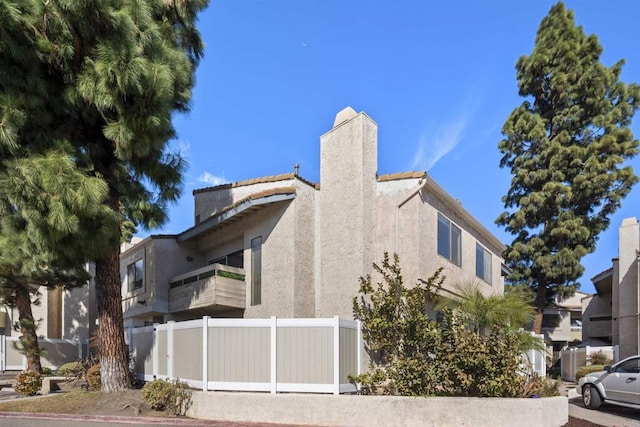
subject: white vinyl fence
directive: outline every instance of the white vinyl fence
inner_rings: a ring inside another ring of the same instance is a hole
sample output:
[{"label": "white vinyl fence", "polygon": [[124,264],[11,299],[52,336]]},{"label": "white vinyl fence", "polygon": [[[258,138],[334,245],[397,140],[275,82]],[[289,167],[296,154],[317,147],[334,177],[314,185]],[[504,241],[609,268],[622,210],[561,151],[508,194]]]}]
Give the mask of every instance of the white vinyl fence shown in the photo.
[{"label": "white vinyl fence", "polygon": [[349,374],[357,375],[361,373],[362,339],[360,322],[341,319],[337,317],[324,319],[281,319],[273,317],[269,319],[222,319],[205,317],[197,320],[177,322],[137,328],[130,328],[125,331],[128,344],[134,359],[134,373],[136,378],[147,381],[155,379],[178,379],[187,383],[191,387],[209,390],[287,392],[343,393],[356,391],[356,386],[348,381]]},{"label": "white vinyl fence", "polygon": [[[533,372],[542,377],[546,377],[546,352],[535,349],[529,349],[524,355],[524,362],[530,367]],[[538,335],[531,331],[531,335],[535,338],[539,339],[544,344],[544,335]]]},{"label": "white vinyl fence", "polygon": [[591,346],[582,347],[578,348],[576,347],[561,351],[560,355],[561,359],[561,378],[565,381],[575,381],[575,372],[581,367],[587,365],[588,356],[600,352],[606,355],[615,361],[618,361],[619,357],[619,347],[617,346],[599,346],[595,347]]},{"label": "white vinyl fence", "polygon": [[[76,340],[38,338],[39,346],[42,352],[41,357],[41,363],[43,367],[46,367],[54,370],[65,363],[80,360],[87,352],[87,343]],[[27,369],[27,362],[26,358],[17,346],[20,338],[0,335],[0,371],[15,370],[23,370]]]}]

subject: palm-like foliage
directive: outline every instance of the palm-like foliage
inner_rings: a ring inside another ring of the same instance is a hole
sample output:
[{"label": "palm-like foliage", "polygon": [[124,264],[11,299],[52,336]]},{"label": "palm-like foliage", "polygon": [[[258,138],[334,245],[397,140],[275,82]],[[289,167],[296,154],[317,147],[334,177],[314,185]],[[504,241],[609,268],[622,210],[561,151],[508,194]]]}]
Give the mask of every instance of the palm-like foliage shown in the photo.
[{"label": "palm-like foliage", "polygon": [[533,320],[536,311],[532,305],[532,296],[527,290],[520,287],[507,287],[506,292],[502,295],[495,294],[487,296],[481,291],[480,285],[476,282],[465,282],[456,286],[455,294],[459,297],[454,299],[441,299],[435,307],[439,310],[451,310],[456,312],[457,317],[465,323],[469,329],[478,334],[486,335],[498,329],[507,329],[518,332],[518,346],[521,351],[532,349],[544,349],[544,343],[522,329]]}]

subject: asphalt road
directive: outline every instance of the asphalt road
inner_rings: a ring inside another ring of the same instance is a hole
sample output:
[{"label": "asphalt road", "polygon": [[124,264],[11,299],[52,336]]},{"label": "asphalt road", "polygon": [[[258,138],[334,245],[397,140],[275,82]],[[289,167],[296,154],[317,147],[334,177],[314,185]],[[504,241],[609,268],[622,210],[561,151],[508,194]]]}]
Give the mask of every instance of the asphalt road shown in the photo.
[{"label": "asphalt road", "polygon": [[611,405],[607,404],[603,404],[599,410],[591,410],[584,407],[581,400],[581,396],[569,398],[569,416],[587,420],[600,425],[610,427],[640,427],[640,410]]}]

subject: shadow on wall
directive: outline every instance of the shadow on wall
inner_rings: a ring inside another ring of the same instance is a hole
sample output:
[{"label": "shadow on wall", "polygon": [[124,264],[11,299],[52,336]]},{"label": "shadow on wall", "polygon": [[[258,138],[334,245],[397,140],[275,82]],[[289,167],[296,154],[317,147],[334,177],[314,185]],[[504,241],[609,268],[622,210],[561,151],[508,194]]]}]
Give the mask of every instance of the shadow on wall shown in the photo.
[{"label": "shadow on wall", "polygon": [[[260,224],[260,233],[263,247],[269,241],[271,234],[280,222],[286,210],[291,202],[287,202],[283,205],[280,204],[267,207],[259,212],[241,219],[235,224],[240,233],[244,233],[245,230],[253,228],[256,224]],[[186,284],[181,286],[189,286],[190,295],[189,298],[192,304],[197,301],[208,293],[214,291],[208,287],[208,280],[202,280],[198,284]],[[228,241],[230,236],[226,236],[227,230],[223,229],[212,233],[203,238],[212,241]],[[245,283],[245,287],[250,275],[250,265],[245,264],[250,261],[250,257],[245,257],[245,262],[244,269],[246,274]],[[194,265],[192,271],[201,268],[206,267],[206,265],[198,266]],[[205,313],[197,312],[192,318],[199,317]],[[233,317],[238,317],[235,312]],[[169,290],[170,294],[174,289]]]}]

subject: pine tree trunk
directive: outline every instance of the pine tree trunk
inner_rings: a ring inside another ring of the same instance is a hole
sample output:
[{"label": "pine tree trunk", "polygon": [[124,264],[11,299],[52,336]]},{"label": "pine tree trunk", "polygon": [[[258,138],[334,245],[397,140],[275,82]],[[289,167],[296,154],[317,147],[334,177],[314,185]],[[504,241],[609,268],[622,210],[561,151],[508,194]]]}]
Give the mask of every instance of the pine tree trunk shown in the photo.
[{"label": "pine tree trunk", "polygon": [[101,376],[102,392],[108,393],[120,391],[130,388],[130,382],[128,366],[128,357],[125,344],[122,309],[121,287],[119,273],[119,248],[108,255],[96,261],[95,283],[99,324]]},{"label": "pine tree trunk", "polygon": [[541,283],[538,285],[537,292],[535,302],[536,311],[533,324],[533,331],[537,334],[541,334],[543,316],[546,303],[546,286]]},{"label": "pine tree trunk", "polygon": [[19,337],[22,348],[27,360],[27,371],[41,372],[41,367],[40,352],[35,322],[32,314],[31,297],[28,287],[18,285],[16,288],[16,305],[19,315],[19,321],[21,336]]}]

